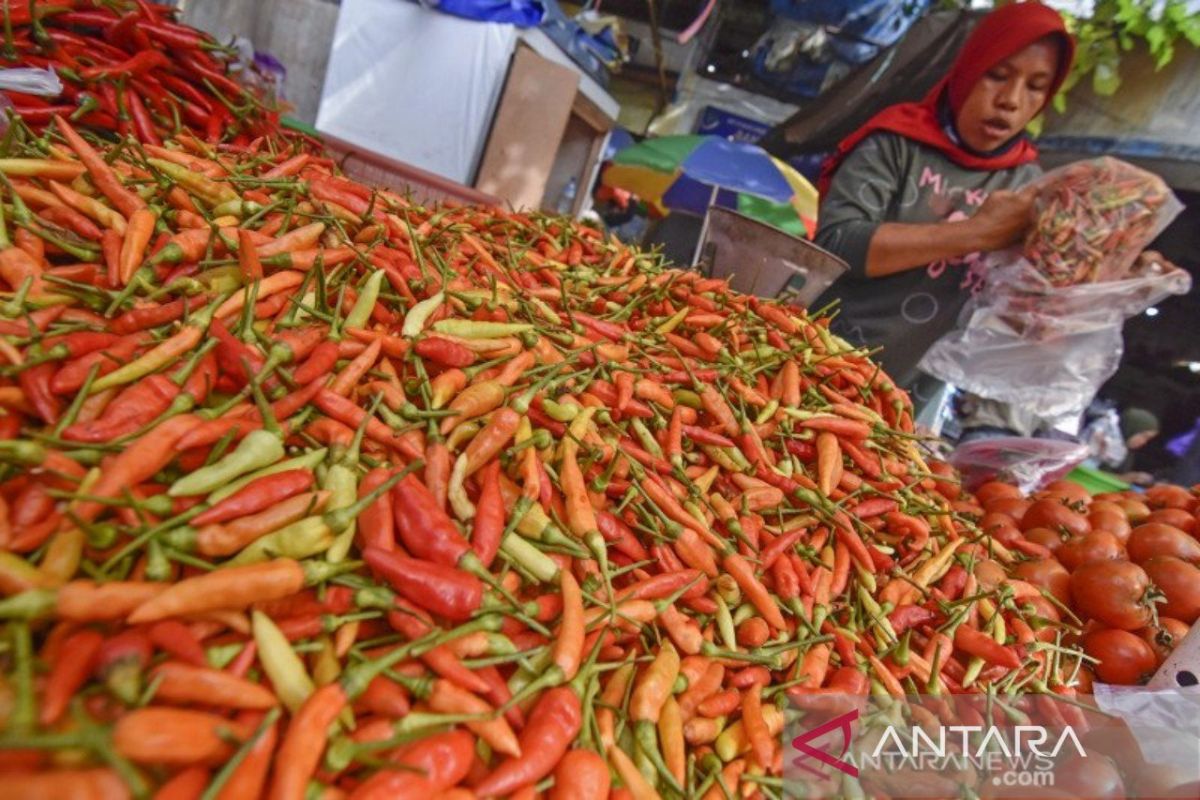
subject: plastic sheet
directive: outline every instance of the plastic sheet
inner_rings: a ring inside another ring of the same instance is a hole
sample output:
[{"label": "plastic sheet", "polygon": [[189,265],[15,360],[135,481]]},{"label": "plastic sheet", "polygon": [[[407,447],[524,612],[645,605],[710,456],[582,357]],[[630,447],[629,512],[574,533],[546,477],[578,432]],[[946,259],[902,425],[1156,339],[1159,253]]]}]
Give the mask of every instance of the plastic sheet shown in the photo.
[{"label": "plastic sheet", "polygon": [[35,68],[0,69],[0,90],[17,92],[30,95],[54,97],[62,93],[63,86],[58,76],[52,68],[43,69]]},{"label": "plastic sheet", "polygon": [[1089,455],[1087,444],[1067,440],[1015,437],[997,437],[970,441],[958,446],[947,460],[961,472],[964,487],[972,491],[988,480],[1001,480],[1016,484],[1023,494],[1029,494],[1044,485],[1065,475]]},{"label": "plastic sheet", "polygon": [[[1109,258],[1096,260],[1079,277],[1123,276],[1118,279],[1057,286],[1051,282],[1062,278],[1057,272],[1049,277],[1015,250],[985,256],[986,285],[964,309],[957,328],[932,346],[919,368],[966,391],[1027,409],[1052,424],[1081,414],[1104,381],[1116,371],[1123,349],[1122,322],[1172,294],[1185,294],[1192,287],[1189,273],[1144,258],[1130,265],[1140,251],[1182,208],[1170,192],[1154,206],[1154,225],[1143,225],[1133,244],[1109,248]],[[1053,192],[1061,177],[1077,178],[1078,164],[1048,174],[1037,183],[1042,194]],[[1133,167],[1112,171],[1113,159],[1104,159],[1110,174],[1128,177]],[[1060,227],[1060,234],[1075,234],[1069,227]],[[1024,247],[1033,247],[1035,236]],[[1090,201],[1102,202],[1097,194]]]},{"label": "plastic sheet", "polygon": [[472,184],[518,35],[514,26],[470,21],[395,0],[342,0],[316,125],[321,132],[466,185]]}]

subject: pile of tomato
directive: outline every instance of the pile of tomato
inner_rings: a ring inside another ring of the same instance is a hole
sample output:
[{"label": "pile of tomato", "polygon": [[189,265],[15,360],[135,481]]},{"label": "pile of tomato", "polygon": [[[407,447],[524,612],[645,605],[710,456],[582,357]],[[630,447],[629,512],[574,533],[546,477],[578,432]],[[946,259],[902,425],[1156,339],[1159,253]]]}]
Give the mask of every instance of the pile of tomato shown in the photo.
[{"label": "pile of tomato", "polygon": [[[1159,667],[1200,615],[1200,490],[1160,483],[1142,493],[1133,490],[1092,496],[1079,485],[1065,480],[1052,483],[1027,498],[1014,486],[1000,482],[985,483],[975,491],[973,499],[960,499],[960,509],[980,514],[978,525],[998,542],[1028,557],[1008,569],[1012,576],[1044,588],[1047,597],[1033,601],[1044,624],[1038,634],[1052,642],[1057,631],[1078,628],[1065,638],[1067,644],[1078,642],[1092,661],[1081,671],[1081,691],[1086,692],[1093,677],[1107,684],[1143,684]],[[1004,571],[1000,564],[981,563],[975,569],[982,585],[994,574],[1001,581]]]}]

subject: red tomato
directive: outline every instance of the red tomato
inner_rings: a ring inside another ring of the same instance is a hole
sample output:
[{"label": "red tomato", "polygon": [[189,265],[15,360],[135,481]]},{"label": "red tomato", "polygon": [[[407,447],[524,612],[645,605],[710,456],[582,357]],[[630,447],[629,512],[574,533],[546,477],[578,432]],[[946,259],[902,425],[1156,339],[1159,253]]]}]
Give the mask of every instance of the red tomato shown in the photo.
[{"label": "red tomato", "polygon": [[1022,562],[1013,569],[1013,575],[1034,585],[1046,589],[1057,599],[1065,605],[1070,605],[1070,574],[1064,566],[1056,559],[1037,559]]},{"label": "red tomato", "polygon": [[1031,504],[1031,501],[1021,498],[1004,497],[989,503],[984,507],[989,514],[994,513],[1007,515],[1015,522],[1019,521]]},{"label": "red tomato", "polygon": [[1076,536],[1063,543],[1055,552],[1055,556],[1068,570],[1073,571],[1084,564],[1095,561],[1120,560],[1126,557],[1125,549],[1117,537],[1106,531],[1096,531],[1080,536]]},{"label": "red tomato", "polygon": [[1077,798],[1088,798],[1088,800],[1106,800],[1126,797],[1125,787],[1120,773],[1114,761],[1107,756],[1089,753],[1086,758],[1076,754],[1064,761],[1060,761],[1055,769],[1055,789]]},{"label": "red tomato", "polygon": [[1160,666],[1170,653],[1186,635],[1189,630],[1189,626],[1178,619],[1160,616],[1157,627],[1151,625],[1136,632],[1143,640],[1147,642],[1155,653],[1157,661],[1156,666]]},{"label": "red tomato", "polygon": [[986,505],[995,500],[1006,497],[1011,498],[1021,499],[1021,492],[1016,486],[998,481],[990,481],[983,484],[977,488],[974,494],[979,503]]},{"label": "red tomato", "polygon": [[1160,523],[1172,526],[1194,536],[1197,532],[1196,519],[1193,515],[1181,509],[1172,508],[1154,510],[1147,519],[1147,523]]},{"label": "red tomato", "polygon": [[1090,525],[1086,517],[1054,499],[1041,499],[1032,503],[1021,519],[1020,526],[1022,530],[1038,527],[1045,527],[1054,530],[1064,530],[1071,535],[1080,536],[1090,531]]},{"label": "red tomato", "polygon": [[1175,618],[1189,625],[1200,618],[1200,569],[1180,559],[1169,555],[1152,558],[1145,562],[1144,569],[1150,580],[1166,597],[1166,602],[1158,607],[1159,613],[1168,617]]},{"label": "red tomato", "polygon": [[1102,629],[1091,633],[1084,637],[1084,649],[1088,655],[1099,660],[1094,666],[1097,677],[1106,683],[1121,685],[1132,685],[1138,683],[1154,671],[1158,664],[1154,651],[1146,641],[1135,634],[1124,630],[1112,629]]},{"label": "red tomato", "polygon": [[1131,524],[1140,524],[1148,519],[1151,509],[1141,500],[1125,498],[1118,501],[1118,505],[1125,511],[1127,517]]},{"label": "red tomato", "polygon": [[1054,553],[1064,542],[1062,533],[1046,528],[1039,527],[1026,530],[1023,535],[1025,539],[1045,547]]},{"label": "red tomato", "polygon": [[1108,626],[1125,630],[1135,630],[1146,626],[1152,617],[1151,600],[1148,596],[1150,581],[1145,571],[1137,565],[1127,561],[1093,561],[1077,568],[1071,575],[1071,594],[1075,611],[1085,619],[1094,619]]},{"label": "red tomato", "polygon": [[1161,523],[1148,522],[1133,529],[1128,542],[1128,550],[1131,560],[1140,564],[1155,556],[1166,555],[1174,556],[1193,564],[1200,563],[1200,542],[1177,528]]},{"label": "red tomato", "polygon": [[1090,511],[1087,518],[1093,530],[1103,530],[1111,533],[1119,539],[1122,543],[1126,542],[1131,531],[1131,527],[1123,512],[1104,509]]},{"label": "red tomato", "polygon": [[1159,509],[1171,508],[1192,511],[1197,507],[1197,498],[1193,493],[1182,487],[1170,484],[1158,484],[1147,489],[1144,496],[1150,508]]},{"label": "red tomato", "polygon": [[1087,490],[1080,485],[1068,480],[1057,480],[1050,483],[1039,492],[1035,497],[1057,499],[1067,504],[1086,506],[1092,499]]}]

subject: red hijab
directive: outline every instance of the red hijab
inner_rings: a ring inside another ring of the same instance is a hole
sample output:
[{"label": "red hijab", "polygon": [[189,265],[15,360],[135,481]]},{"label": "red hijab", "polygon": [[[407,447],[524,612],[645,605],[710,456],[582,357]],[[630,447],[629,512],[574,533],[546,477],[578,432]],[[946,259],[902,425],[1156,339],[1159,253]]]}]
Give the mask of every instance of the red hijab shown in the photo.
[{"label": "red hijab", "polygon": [[1058,12],[1037,2],[1018,2],[999,7],[984,17],[972,32],[947,75],[919,102],[893,105],[883,110],[842,141],[823,165],[818,185],[820,194],[824,195],[840,163],[867,136],[877,131],[891,131],[936,149],[963,168],[990,171],[1010,168],[1036,160],[1038,150],[1030,140],[1023,138],[993,154],[980,154],[966,148],[948,135],[939,118],[939,108],[945,97],[955,118],[974,86],[993,66],[1046,36],[1056,36],[1062,43],[1057,73],[1046,97],[1052,98],[1066,77],[1074,57],[1074,44]]}]

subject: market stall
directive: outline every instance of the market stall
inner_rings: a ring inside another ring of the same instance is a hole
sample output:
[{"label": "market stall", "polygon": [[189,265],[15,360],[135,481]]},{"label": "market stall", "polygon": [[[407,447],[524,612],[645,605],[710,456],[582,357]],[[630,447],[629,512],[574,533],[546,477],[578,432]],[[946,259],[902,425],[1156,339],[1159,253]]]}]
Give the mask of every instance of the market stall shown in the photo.
[{"label": "market stall", "polygon": [[[146,1],[4,4],[17,62],[59,70],[61,97],[6,92],[15,109],[0,151],[0,700],[0,794],[8,798],[143,797],[686,798],[899,795],[886,770],[798,772],[817,721],[868,702],[914,716],[925,724],[974,724],[1020,711],[1053,727],[1140,735],[1111,688],[1147,681],[1200,615],[1200,496],[1181,486],[1094,496],[1061,480],[1026,495],[1010,482],[965,480],[914,432],[911,401],[866,353],[830,333],[828,318],[729,289],[728,280],[675,266],[562,216],[508,209],[397,163],[347,161],[345,146],[289,132],[256,94],[235,80],[220,45]],[[1136,796],[1195,796],[1195,771],[1156,769],[1146,753],[1093,736],[1093,763],[1056,773],[1067,796],[1094,796],[1096,775]],[[425,184],[441,205],[374,182],[371,167]],[[985,775],[961,775],[962,786],[983,789]]]}]

